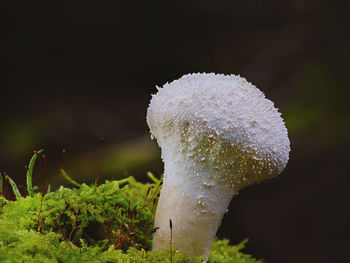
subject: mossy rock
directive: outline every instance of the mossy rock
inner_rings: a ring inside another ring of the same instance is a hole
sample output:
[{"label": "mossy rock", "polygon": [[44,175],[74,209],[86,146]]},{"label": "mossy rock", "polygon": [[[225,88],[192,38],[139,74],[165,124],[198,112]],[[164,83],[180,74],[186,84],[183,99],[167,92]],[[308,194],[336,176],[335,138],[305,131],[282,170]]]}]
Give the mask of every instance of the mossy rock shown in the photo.
[{"label": "mossy rock", "polygon": [[[154,182],[145,184],[139,183],[132,177],[117,181],[107,181],[100,186],[83,184],[79,187],[72,189],[61,187],[56,191],[42,195],[41,193],[32,193],[32,196],[23,197],[17,196],[17,201],[9,201],[2,197],[0,205],[0,262],[171,262],[170,250],[162,250],[155,253],[150,252],[152,232],[156,231],[153,227],[153,220],[156,203],[160,189],[160,182],[151,176]],[[263,262],[253,258],[249,255],[240,252],[244,247],[245,241],[236,246],[230,246],[228,240],[215,240],[213,244],[209,259],[210,262],[243,262],[247,263],[256,262]],[[203,258],[190,258],[174,249],[171,251],[173,262],[199,262]]]}]

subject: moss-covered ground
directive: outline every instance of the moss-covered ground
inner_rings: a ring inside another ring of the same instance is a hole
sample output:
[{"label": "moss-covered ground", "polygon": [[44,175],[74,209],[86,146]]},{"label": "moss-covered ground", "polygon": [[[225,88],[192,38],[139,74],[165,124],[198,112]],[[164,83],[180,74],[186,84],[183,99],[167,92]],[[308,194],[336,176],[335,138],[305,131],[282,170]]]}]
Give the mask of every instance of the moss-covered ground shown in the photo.
[{"label": "moss-covered ground", "polygon": [[[28,167],[27,180],[27,197],[22,197],[15,183],[7,176],[0,175],[0,190],[2,194],[0,202],[0,262],[172,262],[200,262],[202,258],[190,258],[174,249],[163,250],[156,253],[150,253],[152,234],[156,229],[153,225],[154,213],[161,186],[161,182],[153,176],[149,175],[153,182],[144,184],[138,182],[132,177],[117,181],[107,181],[103,184],[89,186],[85,184],[80,185],[75,182],[62,170],[62,175],[72,183],[77,185],[77,188],[70,189],[62,186],[54,192],[39,193],[32,185],[31,179],[36,153]],[[228,240],[215,240],[212,246],[209,262],[228,262],[243,263],[261,262],[242,252],[245,241],[236,246],[230,246]],[[5,198],[5,192],[11,189],[18,200],[10,201]]]}]

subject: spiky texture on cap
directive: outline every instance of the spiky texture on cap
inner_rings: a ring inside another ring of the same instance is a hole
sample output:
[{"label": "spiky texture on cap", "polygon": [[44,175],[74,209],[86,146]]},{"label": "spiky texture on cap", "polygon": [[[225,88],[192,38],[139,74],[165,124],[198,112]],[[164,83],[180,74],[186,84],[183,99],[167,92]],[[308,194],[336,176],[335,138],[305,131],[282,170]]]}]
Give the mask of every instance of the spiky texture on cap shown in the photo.
[{"label": "spiky texture on cap", "polygon": [[152,134],[157,140],[162,150],[163,159],[169,159],[164,156],[167,152],[183,154],[190,162],[201,165],[203,169],[209,169],[215,175],[215,179],[239,189],[247,185],[278,175],[285,167],[289,158],[290,144],[286,128],[280,114],[274,106],[274,103],[267,99],[262,92],[244,78],[234,75],[225,75],[210,73],[199,73],[185,75],[179,79],[165,85],[153,96],[148,109],[147,121]]}]

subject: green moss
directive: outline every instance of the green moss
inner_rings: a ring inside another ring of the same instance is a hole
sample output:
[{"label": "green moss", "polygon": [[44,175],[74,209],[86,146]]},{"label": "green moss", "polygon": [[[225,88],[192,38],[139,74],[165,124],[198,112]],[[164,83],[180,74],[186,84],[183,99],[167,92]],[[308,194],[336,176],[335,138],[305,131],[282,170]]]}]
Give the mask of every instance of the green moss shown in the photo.
[{"label": "green moss", "polygon": [[[155,206],[161,183],[155,178],[151,176],[155,183],[141,184],[132,177],[117,181],[108,181],[100,186],[82,184],[80,188],[70,189],[62,187],[55,191],[44,195],[40,193],[32,193],[32,196],[20,197],[15,201],[1,200],[0,225],[0,262],[170,262],[170,250],[164,250],[154,253],[150,252]],[[228,240],[215,240],[213,244],[209,262],[261,262],[239,251],[244,248],[244,242],[236,246],[230,246]],[[189,258],[173,249],[173,262],[198,262],[201,258]]]}]

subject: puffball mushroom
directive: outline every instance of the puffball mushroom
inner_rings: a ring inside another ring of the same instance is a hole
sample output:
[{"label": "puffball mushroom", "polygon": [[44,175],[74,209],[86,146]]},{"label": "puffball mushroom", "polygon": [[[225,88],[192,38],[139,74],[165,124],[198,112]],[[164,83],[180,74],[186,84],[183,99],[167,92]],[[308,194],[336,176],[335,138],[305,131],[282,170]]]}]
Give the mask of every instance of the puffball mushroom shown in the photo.
[{"label": "puffball mushroom", "polygon": [[278,175],[285,167],[289,158],[290,144],[286,128],[282,119],[273,102],[265,98],[264,94],[244,78],[234,75],[228,75],[199,73],[186,75],[170,83],[165,84],[152,98],[147,113],[147,120],[152,136],[156,138],[161,150],[164,163],[164,180],[155,217],[155,226],[159,228],[154,235],[152,247],[153,251],[169,247],[170,239],[169,219],[172,219],[173,235],[172,243],[173,247],[190,256],[203,256],[208,259],[210,248],[223,216],[232,198],[241,189],[246,186]]}]

